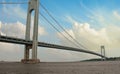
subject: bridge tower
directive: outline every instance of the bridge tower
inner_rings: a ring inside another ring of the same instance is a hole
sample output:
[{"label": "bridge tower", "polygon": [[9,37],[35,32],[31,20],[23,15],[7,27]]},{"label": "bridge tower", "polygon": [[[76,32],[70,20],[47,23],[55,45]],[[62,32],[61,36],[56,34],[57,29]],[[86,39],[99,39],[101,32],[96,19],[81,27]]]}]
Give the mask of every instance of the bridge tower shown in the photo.
[{"label": "bridge tower", "polygon": [[[105,53],[105,46],[102,45],[101,48],[101,55],[106,56]],[[105,60],[107,58],[102,57],[102,60]]]},{"label": "bridge tower", "polygon": [[[39,0],[30,0],[29,3],[27,15],[26,29],[26,33],[25,38],[26,40],[30,40],[30,35],[31,21],[31,17],[33,10],[34,12],[34,18],[33,33],[33,41],[32,45],[25,45],[24,58],[23,60],[22,58],[22,62],[25,63],[36,63],[40,62],[38,58],[37,60],[37,52],[38,38],[38,26],[39,12]],[[30,58],[29,55],[30,57],[29,52],[30,54],[29,50],[32,49],[32,59],[30,59]]]}]

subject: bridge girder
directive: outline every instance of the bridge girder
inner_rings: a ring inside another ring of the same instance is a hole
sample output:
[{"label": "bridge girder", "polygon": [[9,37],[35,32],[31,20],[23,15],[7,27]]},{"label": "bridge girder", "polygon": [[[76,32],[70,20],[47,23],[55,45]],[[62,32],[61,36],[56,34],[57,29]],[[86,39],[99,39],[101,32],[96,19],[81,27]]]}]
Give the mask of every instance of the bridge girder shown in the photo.
[{"label": "bridge girder", "polygon": [[[38,46],[42,47],[53,48],[65,50],[72,51],[81,52],[95,55],[101,57],[108,58],[106,56],[96,53],[92,51],[90,51],[83,49],[76,48],[64,46],[53,44],[46,43],[42,42],[38,42]],[[13,43],[18,44],[27,45],[31,45],[31,47],[33,42],[30,40],[28,40],[16,38],[11,37],[1,36],[0,39],[1,42]]]}]

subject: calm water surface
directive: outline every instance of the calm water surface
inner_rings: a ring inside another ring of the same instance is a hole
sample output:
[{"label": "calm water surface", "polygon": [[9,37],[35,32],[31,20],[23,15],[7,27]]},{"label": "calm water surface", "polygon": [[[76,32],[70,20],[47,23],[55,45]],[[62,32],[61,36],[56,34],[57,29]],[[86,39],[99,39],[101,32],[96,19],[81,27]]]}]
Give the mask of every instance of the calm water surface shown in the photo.
[{"label": "calm water surface", "polygon": [[111,61],[107,62],[103,61],[105,62],[82,62],[66,63],[47,63],[31,64],[16,63],[12,62],[1,62],[0,65],[0,74],[120,74],[120,61]]}]

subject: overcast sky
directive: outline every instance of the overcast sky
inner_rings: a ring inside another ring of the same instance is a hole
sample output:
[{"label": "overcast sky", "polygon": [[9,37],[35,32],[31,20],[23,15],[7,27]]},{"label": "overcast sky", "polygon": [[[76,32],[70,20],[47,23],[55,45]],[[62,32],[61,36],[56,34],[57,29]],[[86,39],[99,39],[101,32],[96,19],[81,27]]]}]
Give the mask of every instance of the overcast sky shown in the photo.
[{"label": "overcast sky", "polygon": [[[100,46],[104,44],[106,51],[106,56],[111,57],[118,57],[120,56],[119,51],[120,53],[120,22],[119,24],[120,18],[120,10],[119,6],[120,0],[40,0],[41,4],[45,6],[48,10],[59,22],[72,37],[87,48],[89,48],[87,50],[93,51],[99,53],[100,53]],[[0,4],[0,31],[2,35],[4,35],[21,38],[25,38],[25,34],[26,20],[28,4],[4,4]],[[47,48],[43,48],[39,47],[38,50],[38,58],[42,61],[79,61],[85,59],[93,58],[97,58],[97,56],[92,55],[84,53],[75,52],[59,50]],[[75,45],[68,41],[62,36],[48,23],[40,16],[39,17],[39,41],[45,42],[62,45],[76,47]],[[0,60],[13,61],[19,61],[23,58],[24,54],[24,46],[15,44],[0,43]],[[71,40],[73,41],[70,37],[66,35],[64,31],[51,19],[43,9],[40,5],[40,12],[52,22],[60,31],[62,33]],[[30,0],[1,0],[0,2],[27,2]],[[33,14],[31,20],[33,24],[33,19]],[[31,39],[32,37],[32,28],[31,30]]]}]

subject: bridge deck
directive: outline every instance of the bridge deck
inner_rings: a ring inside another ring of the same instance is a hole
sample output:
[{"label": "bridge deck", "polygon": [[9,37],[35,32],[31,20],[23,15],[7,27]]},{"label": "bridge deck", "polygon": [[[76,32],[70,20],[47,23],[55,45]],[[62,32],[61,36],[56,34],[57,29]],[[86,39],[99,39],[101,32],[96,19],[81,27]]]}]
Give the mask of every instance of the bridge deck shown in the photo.
[{"label": "bridge deck", "polygon": [[[100,54],[90,51],[82,49],[81,49],[70,47],[58,45],[47,43],[42,42],[38,42],[38,46],[52,48],[61,49],[65,50],[74,51],[87,53],[95,55],[106,58],[108,58]],[[0,36],[0,40],[1,42],[14,43],[19,44],[23,44],[26,45],[24,44],[32,45],[32,41],[23,39],[16,38],[3,36]]]}]

